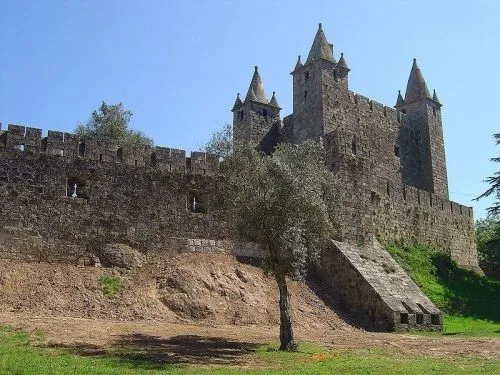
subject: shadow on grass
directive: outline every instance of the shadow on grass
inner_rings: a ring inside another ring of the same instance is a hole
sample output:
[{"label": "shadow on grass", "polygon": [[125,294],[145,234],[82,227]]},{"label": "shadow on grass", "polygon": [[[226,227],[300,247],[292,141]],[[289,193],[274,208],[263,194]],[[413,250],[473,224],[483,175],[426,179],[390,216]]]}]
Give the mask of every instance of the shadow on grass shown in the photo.
[{"label": "shadow on grass", "polygon": [[446,287],[446,296],[447,306],[443,306],[447,312],[480,319],[485,319],[496,322],[500,322],[500,282],[480,275],[472,271],[466,270],[459,267],[446,254],[434,253],[431,258],[432,263],[435,267],[436,271],[436,276],[440,283]]},{"label": "shadow on grass", "polygon": [[120,364],[136,368],[151,369],[161,368],[167,365],[183,365],[188,364],[209,365],[213,364],[226,365],[237,365],[246,362],[245,356],[254,352],[260,344],[231,341],[223,338],[192,335],[181,335],[168,338],[163,338],[158,336],[139,334],[120,335],[107,349],[90,344],[78,343],[68,345],[51,345],[54,347],[67,349],[74,354],[82,356],[93,356],[106,357]]}]

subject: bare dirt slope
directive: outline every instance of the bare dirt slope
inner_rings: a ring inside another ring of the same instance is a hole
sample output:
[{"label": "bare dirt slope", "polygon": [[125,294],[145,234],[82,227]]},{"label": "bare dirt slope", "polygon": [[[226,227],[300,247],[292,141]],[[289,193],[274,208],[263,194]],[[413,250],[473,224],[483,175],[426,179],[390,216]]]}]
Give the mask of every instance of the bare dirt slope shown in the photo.
[{"label": "bare dirt slope", "polygon": [[[158,321],[176,323],[201,323],[207,325],[275,325],[279,324],[278,305],[278,292],[273,278],[265,276],[260,268],[239,262],[231,256],[207,254],[180,254],[160,264],[148,265],[130,270],[29,263],[21,263],[0,259],[0,314],[14,314],[20,316],[53,316],[98,319]],[[303,327],[308,330],[349,330],[353,329],[328,306],[304,283],[290,282],[294,320],[297,327]],[[104,275],[113,275],[123,280],[123,291],[113,298],[106,297],[102,292],[99,280]]]}]

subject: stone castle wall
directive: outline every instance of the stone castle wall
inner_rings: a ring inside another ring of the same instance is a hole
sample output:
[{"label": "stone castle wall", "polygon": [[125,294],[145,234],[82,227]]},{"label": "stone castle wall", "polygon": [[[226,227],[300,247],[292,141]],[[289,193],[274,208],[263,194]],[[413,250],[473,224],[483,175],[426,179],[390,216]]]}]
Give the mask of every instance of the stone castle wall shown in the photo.
[{"label": "stone castle wall", "polygon": [[51,131],[45,140],[41,138],[41,130],[12,125],[0,137],[0,256],[19,260],[76,263],[96,252],[105,243],[126,243],[145,253],[153,254],[171,251],[229,251],[231,245],[226,242],[226,224],[220,220],[214,204],[217,180],[214,176],[218,167],[218,159],[211,155],[196,152],[186,159],[184,151],[158,147],[136,147],[117,144],[109,141],[89,139],[82,140],[72,134]]},{"label": "stone castle wall", "polygon": [[[478,270],[476,245],[475,240],[473,212],[472,208],[450,201],[435,194],[405,184],[397,180],[391,180],[390,175],[383,176],[371,156],[369,148],[360,148],[355,155],[351,148],[352,133],[345,131],[333,131],[325,137],[326,148],[331,150],[328,156],[327,166],[335,172],[344,193],[341,217],[341,239],[361,243],[369,241],[375,236],[384,241],[401,241],[411,244],[418,243],[427,244],[447,251],[455,262],[465,267]],[[400,163],[395,155],[390,156],[395,160],[395,164]]]},{"label": "stone castle wall", "polygon": [[[151,254],[173,248],[182,251],[231,251],[231,246],[226,240],[226,226],[217,213],[213,202],[216,197],[218,160],[211,155],[194,153],[187,159],[185,151],[162,147],[128,146],[105,140],[80,139],[73,134],[49,131],[47,138],[42,138],[40,129],[10,125],[8,131],[0,134],[0,231],[2,256],[18,259],[60,261],[74,263],[106,243],[123,242]],[[325,136],[326,149],[331,150],[327,164],[337,175],[345,194],[339,218],[342,239],[360,243],[370,241],[375,236],[388,241],[394,240],[429,244],[444,249],[460,264],[472,268],[477,268],[477,262],[472,209],[444,199],[436,195],[401,183],[394,175],[400,160],[393,154],[382,155],[372,142],[384,142],[391,149],[395,138],[391,127],[385,132],[374,141],[373,136],[354,135],[351,129],[333,131]],[[371,104],[365,98],[353,98],[354,105],[362,106],[371,116],[388,117],[388,122],[398,122],[395,113]],[[75,183],[77,198],[72,198]],[[198,207],[193,211],[193,199]]]}]

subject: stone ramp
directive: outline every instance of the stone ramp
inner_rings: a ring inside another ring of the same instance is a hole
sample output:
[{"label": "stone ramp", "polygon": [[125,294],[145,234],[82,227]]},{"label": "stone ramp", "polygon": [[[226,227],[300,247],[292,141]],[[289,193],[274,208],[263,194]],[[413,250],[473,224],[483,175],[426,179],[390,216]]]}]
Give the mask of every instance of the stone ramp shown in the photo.
[{"label": "stone ramp", "polygon": [[361,246],[344,242],[332,241],[332,247],[323,254],[321,263],[319,267],[320,275],[324,281],[336,290],[341,304],[346,311],[355,316],[360,325],[369,329],[392,331],[402,331],[410,329],[429,330],[442,330],[442,314],[439,310],[381,245],[378,241],[374,240],[372,244]]}]

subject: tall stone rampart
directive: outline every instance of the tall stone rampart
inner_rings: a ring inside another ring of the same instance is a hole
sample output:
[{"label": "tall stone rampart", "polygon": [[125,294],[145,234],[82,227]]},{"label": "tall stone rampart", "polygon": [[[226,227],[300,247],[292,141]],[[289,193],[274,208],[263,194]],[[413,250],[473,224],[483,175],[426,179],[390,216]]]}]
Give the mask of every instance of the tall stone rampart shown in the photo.
[{"label": "tall stone rampart", "polygon": [[106,243],[126,243],[148,254],[160,254],[171,251],[230,251],[230,245],[226,240],[226,227],[215,208],[217,184],[218,157],[195,151],[186,159],[185,151],[160,147],[133,146],[100,139],[82,139],[72,134],[50,131],[45,139],[41,137],[42,130],[10,124],[8,131],[1,135],[0,152],[0,257],[31,261],[45,261],[70,263],[85,262]]},{"label": "tall stone rampart", "polygon": [[[356,153],[351,149],[352,132],[337,130],[330,133],[325,137],[326,149],[331,151],[328,154],[327,166],[337,175],[344,194],[341,211],[341,239],[361,243],[369,241],[375,236],[385,241],[398,241],[410,244],[419,243],[426,244],[445,250],[459,265],[479,271],[475,239],[473,212],[472,208],[448,200],[433,193],[404,184],[396,179],[390,179],[391,175],[384,175],[378,167],[380,160],[375,160],[369,145],[364,143],[364,138],[360,137]],[[395,166],[399,164],[399,157],[390,155]],[[382,162],[388,164],[387,159]]]}]

